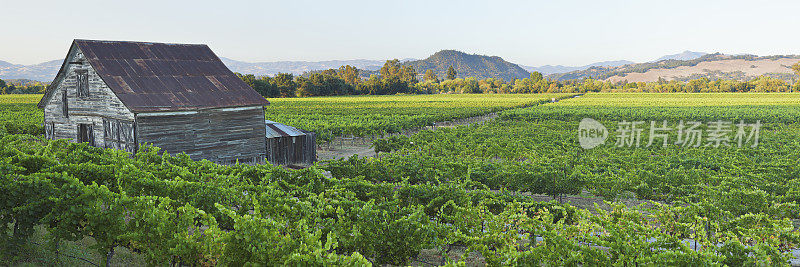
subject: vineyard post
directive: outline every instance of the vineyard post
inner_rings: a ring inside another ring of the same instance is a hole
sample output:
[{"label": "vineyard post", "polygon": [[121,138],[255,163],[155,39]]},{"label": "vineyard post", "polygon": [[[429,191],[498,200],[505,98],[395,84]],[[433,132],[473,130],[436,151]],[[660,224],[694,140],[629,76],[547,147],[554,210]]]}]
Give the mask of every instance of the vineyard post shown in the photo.
[{"label": "vineyard post", "polygon": [[51,240],[52,244],[56,257],[55,262],[57,265],[60,264],[61,260],[60,251],[59,249],[60,239],[59,237],[56,237]]},{"label": "vineyard post", "polygon": [[111,261],[114,255],[115,251],[115,247],[111,247],[111,249],[107,252],[105,261],[105,265],[106,267],[110,267],[111,265]]},{"label": "vineyard post", "polygon": [[55,262],[56,264],[60,264],[60,254],[58,241],[57,237],[54,241],[54,249],[56,257],[54,258],[56,258]]},{"label": "vineyard post", "polygon": [[697,231],[697,227],[699,227],[699,223],[697,221],[697,215],[693,216],[695,217],[694,221],[691,225],[690,230],[692,234],[691,233],[692,240],[694,244],[694,250],[697,251],[697,238],[698,240]]},{"label": "vineyard post", "polygon": [[447,261],[449,253],[452,247],[450,244],[447,244],[447,248],[442,255],[442,260],[440,265],[445,265]]},{"label": "vineyard post", "polygon": [[[580,161],[582,148],[578,147],[577,150],[576,156],[573,160],[571,168],[571,169],[573,172],[576,164],[576,161]],[[580,195],[583,191],[583,188],[580,188]]]}]

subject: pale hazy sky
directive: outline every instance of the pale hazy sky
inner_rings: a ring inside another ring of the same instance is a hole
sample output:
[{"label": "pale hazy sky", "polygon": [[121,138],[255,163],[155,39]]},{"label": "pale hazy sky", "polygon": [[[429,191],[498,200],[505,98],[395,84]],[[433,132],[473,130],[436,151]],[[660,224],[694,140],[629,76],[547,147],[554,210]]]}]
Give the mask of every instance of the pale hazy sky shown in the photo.
[{"label": "pale hazy sky", "polygon": [[173,1],[167,0],[81,1],[0,0],[0,59],[19,64],[32,64],[64,57],[72,38],[208,44],[220,56],[246,61],[423,58],[441,49],[454,49],[477,54],[496,55],[515,63],[537,66],[548,64],[581,65],[599,61],[624,59],[640,62],[686,50],[729,53],[776,54],[800,54],[800,1],[604,1],[598,0],[576,1],[377,1]]}]

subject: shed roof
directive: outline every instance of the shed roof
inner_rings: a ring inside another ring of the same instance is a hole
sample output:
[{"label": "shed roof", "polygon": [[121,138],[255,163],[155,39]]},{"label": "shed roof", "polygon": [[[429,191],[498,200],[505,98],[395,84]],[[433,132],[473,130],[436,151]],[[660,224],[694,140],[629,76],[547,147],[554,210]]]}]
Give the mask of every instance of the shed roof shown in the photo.
[{"label": "shed roof", "polygon": [[229,70],[206,44],[174,44],[142,42],[82,40],[74,40],[73,44],[81,50],[89,63],[108,86],[125,105],[133,112],[144,112],[205,109],[212,108],[266,105],[270,103]]},{"label": "shed roof", "polygon": [[266,138],[273,138],[290,136],[291,137],[307,135],[303,131],[293,127],[283,124],[268,120],[265,120],[266,126]]}]

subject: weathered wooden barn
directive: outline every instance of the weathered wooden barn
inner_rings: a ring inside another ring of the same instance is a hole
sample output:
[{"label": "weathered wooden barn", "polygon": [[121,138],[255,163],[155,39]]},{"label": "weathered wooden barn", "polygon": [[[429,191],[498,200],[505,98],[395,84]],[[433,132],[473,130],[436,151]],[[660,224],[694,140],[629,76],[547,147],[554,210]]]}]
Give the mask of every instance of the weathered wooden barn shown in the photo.
[{"label": "weathered wooden barn", "polygon": [[260,163],[267,158],[265,113],[264,107],[270,103],[230,71],[207,45],[110,41],[74,40],[56,78],[49,86],[38,106],[44,110],[44,124],[47,139],[69,139],[75,142],[87,142],[94,146],[121,149],[135,153],[139,144],[146,143],[157,146],[170,153],[184,152],[196,160],[205,159],[223,164],[236,162]]}]

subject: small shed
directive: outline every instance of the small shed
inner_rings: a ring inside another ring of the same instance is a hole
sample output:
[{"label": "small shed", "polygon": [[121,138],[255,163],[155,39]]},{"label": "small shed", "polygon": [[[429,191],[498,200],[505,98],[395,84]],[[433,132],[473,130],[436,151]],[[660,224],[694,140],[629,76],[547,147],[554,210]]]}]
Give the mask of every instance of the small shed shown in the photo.
[{"label": "small shed", "polygon": [[266,128],[266,149],[267,161],[273,164],[297,167],[303,167],[311,165],[316,161],[316,138],[314,133],[296,128],[269,120],[265,120]]}]

